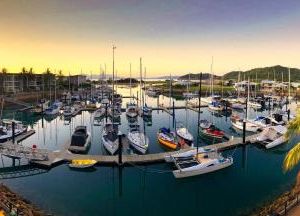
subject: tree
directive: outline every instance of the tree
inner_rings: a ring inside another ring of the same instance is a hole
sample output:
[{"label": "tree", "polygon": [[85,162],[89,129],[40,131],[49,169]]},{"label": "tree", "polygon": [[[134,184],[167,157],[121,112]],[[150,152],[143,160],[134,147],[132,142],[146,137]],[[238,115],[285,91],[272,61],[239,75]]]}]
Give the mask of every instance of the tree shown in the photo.
[{"label": "tree", "polygon": [[[284,171],[289,171],[295,167],[300,161],[300,143],[298,143],[288,152],[285,158],[283,163],[283,167]],[[289,122],[288,127],[287,133],[285,135],[288,140],[289,140],[295,136],[300,134],[300,110],[298,110],[298,112],[295,118]]]}]

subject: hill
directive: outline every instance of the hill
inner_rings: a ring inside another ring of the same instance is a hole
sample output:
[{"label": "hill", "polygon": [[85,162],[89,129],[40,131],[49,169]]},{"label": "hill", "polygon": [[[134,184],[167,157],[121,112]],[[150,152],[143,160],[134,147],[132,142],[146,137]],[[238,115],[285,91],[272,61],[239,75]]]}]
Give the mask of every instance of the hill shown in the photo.
[{"label": "hill", "polygon": [[[195,74],[189,73],[191,74],[188,74],[178,77],[179,80],[188,80],[190,76],[191,81],[192,80],[199,80],[200,73],[196,74]],[[210,73],[204,73],[203,72],[202,77],[203,80],[210,79],[211,75]],[[214,75],[214,79],[221,79],[221,76],[218,76]]]},{"label": "hill", "polygon": [[[255,80],[257,74],[257,79],[260,80],[268,79],[271,80],[276,80],[281,81],[283,77],[283,82],[288,82],[288,69],[289,68],[278,65],[274,66],[261,68],[256,68],[246,71],[233,71],[225,74],[224,76],[224,80],[237,80],[239,72],[240,72],[240,76],[241,80],[248,79],[249,76],[251,80]],[[296,68],[290,68],[291,74],[291,81],[295,82],[300,80],[300,69]]]}]

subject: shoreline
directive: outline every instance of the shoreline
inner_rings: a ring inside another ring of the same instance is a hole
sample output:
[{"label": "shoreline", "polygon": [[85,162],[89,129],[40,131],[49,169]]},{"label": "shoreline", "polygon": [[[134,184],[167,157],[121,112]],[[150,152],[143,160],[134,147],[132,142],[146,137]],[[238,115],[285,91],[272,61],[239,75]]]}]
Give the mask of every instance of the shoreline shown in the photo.
[{"label": "shoreline", "polygon": [[29,201],[23,198],[15,192],[11,191],[8,187],[1,183],[0,186],[0,210],[4,211],[7,215],[17,215],[19,214],[29,216],[45,216],[48,214],[46,214],[35,206]]}]

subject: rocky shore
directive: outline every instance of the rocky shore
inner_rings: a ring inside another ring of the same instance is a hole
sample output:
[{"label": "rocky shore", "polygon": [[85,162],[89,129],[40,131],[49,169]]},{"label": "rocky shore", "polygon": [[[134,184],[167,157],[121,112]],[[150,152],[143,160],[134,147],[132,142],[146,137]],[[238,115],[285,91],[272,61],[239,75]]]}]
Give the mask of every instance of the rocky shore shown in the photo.
[{"label": "rocky shore", "polygon": [[7,215],[16,215],[37,216],[44,216],[47,214],[44,214],[44,213],[29,202],[10,190],[10,189],[2,184],[0,184],[0,210],[4,211]]}]

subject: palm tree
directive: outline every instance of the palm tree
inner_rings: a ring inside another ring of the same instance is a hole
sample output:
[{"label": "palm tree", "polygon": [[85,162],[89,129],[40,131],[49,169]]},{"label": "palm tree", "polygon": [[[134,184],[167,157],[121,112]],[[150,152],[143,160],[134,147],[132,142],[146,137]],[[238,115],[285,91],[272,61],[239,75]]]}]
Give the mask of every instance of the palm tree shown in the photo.
[{"label": "palm tree", "polygon": [[[283,167],[284,171],[289,171],[295,167],[300,161],[300,143],[298,143],[288,152],[285,158],[283,163]],[[287,133],[285,135],[288,140],[289,140],[295,136],[300,134],[300,111],[299,109],[295,118],[289,122],[288,127]]]}]

